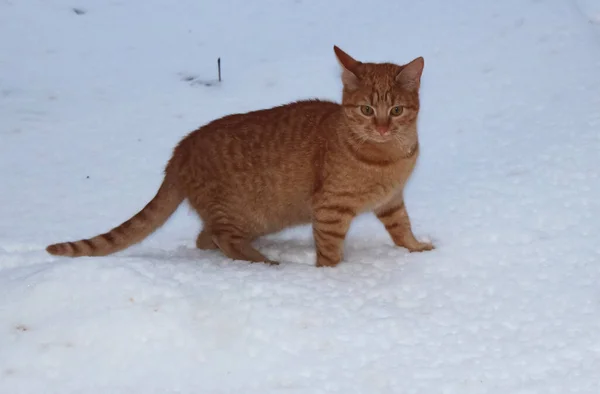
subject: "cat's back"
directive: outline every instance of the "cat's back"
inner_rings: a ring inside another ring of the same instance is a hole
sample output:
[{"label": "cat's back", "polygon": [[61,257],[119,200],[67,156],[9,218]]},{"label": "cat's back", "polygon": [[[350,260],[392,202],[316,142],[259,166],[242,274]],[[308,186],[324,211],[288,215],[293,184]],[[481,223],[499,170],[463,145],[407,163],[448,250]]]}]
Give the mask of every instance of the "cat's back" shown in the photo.
[{"label": "cat's back", "polygon": [[241,142],[259,139],[271,139],[275,138],[282,141],[291,138],[304,137],[314,131],[323,120],[340,109],[340,105],[334,102],[319,100],[304,100],[290,103],[271,108],[223,116],[210,122],[191,133],[183,140],[221,141],[232,139]]},{"label": "cat's back", "polygon": [[303,100],[267,109],[229,115],[215,120],[191,133],[181,141],[177,149],[183,156],[193,156],[192,161],[198,163],[208,161],[205,165],[220,163],[228,163],[224,167],[234,167],[239,171],[246,169],[258,170],[262,167],[276,167],[305,166],[308,159],[315,155],[315,150],[319,148],[320,141],[333,131],[322,125],[327,118],[339,112],[341,105],[334,102],[319,100]]},{"label": "cat's back", "polygon": [[229,115],[215,120],[199,129],[199,133],[206,132],[217,133],[209,136],[202,134],[204,138],[217,137],[223,138],[229,136],[239,138],[287,136],[292,137],[309,133],[321,123],[323,119],[340,109],[340,105],[331,101],[317,100],[303,100],[282,105],[271,108]]}]

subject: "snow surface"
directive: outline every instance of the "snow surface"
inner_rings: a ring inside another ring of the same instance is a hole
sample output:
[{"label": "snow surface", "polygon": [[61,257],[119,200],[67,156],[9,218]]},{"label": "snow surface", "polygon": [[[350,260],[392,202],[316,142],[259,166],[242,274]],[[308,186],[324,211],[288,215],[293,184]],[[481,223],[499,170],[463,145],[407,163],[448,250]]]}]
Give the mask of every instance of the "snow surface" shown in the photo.
[{"label": "snow surface", "polygon": [[[344,0],[182,1],[2,0],[0,6],[0,393],[430,393],[559,394],[600,392],[600,4],[597,0],[365,1]],[[417,237],[431,237],[438,249],[417,255],[393,246],[383,227],[369,214],[356,219],[347,242],[346,260],[335,269],[316,269],[309,226],[294,229],[260,240],[259,248],[284,264],[277,267],[230,261],[218,253],[193,249],[200,223],[184,205],[161,230],[141,244],[108,258],[57,259],[43,251],[48,243],[95,235],[129,218],[154,195],[174,143],[194,128],[224,114],[262,108],[308,97],[340,99],[339,71],[331,47],[335,43],[360,60],[406,62],[422,54],[426,61],[420,129],[422,156],[405,195]],[[216,78],[216,57],[223,58],[223,84],[203,86]]]}]

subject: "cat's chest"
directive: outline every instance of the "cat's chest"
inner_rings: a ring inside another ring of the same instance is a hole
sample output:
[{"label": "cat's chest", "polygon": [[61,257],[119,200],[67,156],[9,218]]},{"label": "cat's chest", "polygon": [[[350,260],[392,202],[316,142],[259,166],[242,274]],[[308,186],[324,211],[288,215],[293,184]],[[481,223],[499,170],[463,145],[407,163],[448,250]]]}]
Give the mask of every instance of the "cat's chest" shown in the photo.
[{"label": "cat's chest", "polygon": [[356,207],[360,211],[367,211],[372,210],[388,202],[401,193],[413,167],[412,163],[404,161],[392,166],[380,167],[350,166],[344,169],[344,184],[339,183],[338,187],[356,196]]},{"label": "cat's chest", "polygon": [[391,169],[372,171],[365,176],[362,181],[360,186],[365,204],[365,209],[368,210],[373,208],[387,201],[394,196],[401,192],[406,181],[406,177],[404,176],[404,172],[399,169],[391,168]]}]

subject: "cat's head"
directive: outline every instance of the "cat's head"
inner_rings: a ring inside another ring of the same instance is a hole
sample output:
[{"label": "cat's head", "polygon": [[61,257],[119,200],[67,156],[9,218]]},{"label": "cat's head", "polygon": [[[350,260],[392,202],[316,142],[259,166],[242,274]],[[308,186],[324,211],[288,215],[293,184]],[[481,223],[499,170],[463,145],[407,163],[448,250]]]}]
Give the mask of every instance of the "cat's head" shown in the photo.
[{"label": "cat's head", "polygon": [[424,65],[424,59],[419,57],[405,65],[398,65],[390,63],[363,63],[356,60],[335,45],[334,51],[342,68],[343,95],[342,105],[351,130],[356,136],[360,140],[382,143],[395,140],[407,145],[411,145],[417,141],[416,125],[419,108],[419,93],[420,81]]}]

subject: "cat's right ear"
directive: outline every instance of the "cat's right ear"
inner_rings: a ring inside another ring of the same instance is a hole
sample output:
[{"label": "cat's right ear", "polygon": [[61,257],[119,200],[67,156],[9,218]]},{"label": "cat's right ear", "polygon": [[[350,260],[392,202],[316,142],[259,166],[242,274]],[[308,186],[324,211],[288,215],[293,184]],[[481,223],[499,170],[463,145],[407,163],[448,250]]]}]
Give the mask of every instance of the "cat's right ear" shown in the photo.
[{"label": "cat's right ear", "polygon": [[345,87],[350,90],[354,90],[358,87],[359,83],[359,78],[355,75],[356,68],[360,63],[342,50],[338,47],[334,45],[333,49],[342,69],[342,81]]}]

